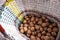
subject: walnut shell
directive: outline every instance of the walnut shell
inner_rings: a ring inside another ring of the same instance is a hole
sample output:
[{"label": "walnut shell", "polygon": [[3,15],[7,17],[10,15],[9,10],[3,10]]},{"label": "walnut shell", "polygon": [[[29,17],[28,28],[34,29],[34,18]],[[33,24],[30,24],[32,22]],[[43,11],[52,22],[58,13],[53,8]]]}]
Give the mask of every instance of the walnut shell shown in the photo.
[{"label": "walnut shell", "polygon": [[47,18],[44,16],[42,16],[42,19],[45,20]]},{"label": "walnut shell", "polygon": [[58,32],[58,28],[56,27],[54,27],[53,30],[54,32]]},{"label": "walnut shell", "polygon": [[24,25],[25,24],[21,24],[20,27],[23,27]]},{"label": "walnut shell", "polygon": [[38,22],[40,20],[36,17],[35,21]]},{"label": "walnut shell", "polygon": [[50,36],[50,40],[54,40],[56,39],[52,36]]},{"label": "walnut shell", "polygon": [[31,34],[31,30],[29,30],[28,29],[27,34]]},{"label": "walnut shell", "polygon": [[29,17],[28,16],[24,16],[25,19]]},{"label": "walnut shell", "polygon": [[28,30],[27,27],[24,27],[24,31],[26,32]]},{"label": "walnut shell", "polygon": [[35,29],[38,30],[40,29],[40,26],[39,25],[35,25]]},{"label": "walnut shell", "polygon": [[36,40],[36,37],[32,35],[31,34],[31,38],[30,36],[31,40]]},{"label": "walnut shell", "polygon": [[50,33],[46,33],[47,36],[51,36],[51,34]]},{"label": "walnut shell", "polygon": [[42,40],[38,37],[36,37],[37,40]]},{"label": "walnut shell", "polygon": [[53,36],[54,36],[58,35],[54,32],[51,32],[52,37]]},{"label": "walnut shell", "polygon": [[38,21],[38,24],[41,25],[42,23],[42,21]]},{"label": "walnut shell", "polygon": [[44,31],[43,30],[42,26],[41,28],[40,26],[40,32]]},{"label": "walnut shell", "polygon": [[46,27],[48,25],[46,23],[42,23],[42,27]]},{"label": "walnut shell", "polygon": [[50,37],[49,36],[45,36],[45,40],[50,40]]},{"label": "walnut shell", "polygon": [[31,31],[34,31],[35,29],[35,27],[31,27]]},{"label": "walnut shell", "polygon": [[29,37],[30,37],[30,34],[25,34]]},{"label": "walnut shell", "polygon": [[46,28],[45,26],[44,31],[47,31],[47,27]]},{"label": "walnut shell", "polygon": [[21,26],[20,29],[23,29],[25,27]]},{"label": "walnut shell", "polygon": [[49,22],[49,20],[47,19],[45,19],[45,22]]},{"label": "walnut shell", "polygon": [[31,19],[32,23],[35,19],[33,16]]},{"label": "walnut shell", "polygon": [[30,18],[26,18],[27,22],[29,19]]},{"label": "walnut shell", "polygon": [[45,35],[47,33],[44,31],[43,30],[42,35]]},{"label": "walnut shell", "polygon": [[20,29],[20,32],[23,33],[24,33],[24,29]]},{"label": "walnut shell", "polygon": [[34,26],[33,22],[31,22],[29,23],[31,27]]},{"label": "walnut shell", "polygon": [[28,24],[24,24],[24,27],[28,27]]},{"label": "walnut shell", "polygon": [[41,33],[39,33],[36,35],[40,38],[41,37]]},{"label": "walnut shell", "polygon": [[52,32],[52,29],[50,28],[47,29],[48,32]]},{"label": "walnut shell", "polygon": [[29,25],[28,27],[29,31],[31,28]]},{"label": "walnut shell", "polygon": [[32,35],[36,35],[36,32],[32,32]]},{"label": "walnut shell", "polygon": [[45,38],[45,36],[41,36],[41,39],[44,40]]},{"label": "walnut shell", "polygon": [[57,27],[57,23],[56,23],[51,24],[55,27],[56,25]]},{"label": "walnut shell", "polygon": [[49,25],[49,28],[53,28],[53,26],[51,25]]}]

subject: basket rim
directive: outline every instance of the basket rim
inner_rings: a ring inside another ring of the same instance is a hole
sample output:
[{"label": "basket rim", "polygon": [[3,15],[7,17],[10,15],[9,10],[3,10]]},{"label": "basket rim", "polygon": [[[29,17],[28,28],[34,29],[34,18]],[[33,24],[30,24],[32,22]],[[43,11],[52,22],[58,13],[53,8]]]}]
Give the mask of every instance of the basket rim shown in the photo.
[{"label": "basket rim", "polygon": [[23,14],[25,12],[29,12],[40,13],[41,15],[45,15],[55,19],[55,20],[59,22],[60,25],[60,20],[57,18],[53,16],[48,14],[43,14],[45,13],[35,10],[25,10],[20,13]]}]

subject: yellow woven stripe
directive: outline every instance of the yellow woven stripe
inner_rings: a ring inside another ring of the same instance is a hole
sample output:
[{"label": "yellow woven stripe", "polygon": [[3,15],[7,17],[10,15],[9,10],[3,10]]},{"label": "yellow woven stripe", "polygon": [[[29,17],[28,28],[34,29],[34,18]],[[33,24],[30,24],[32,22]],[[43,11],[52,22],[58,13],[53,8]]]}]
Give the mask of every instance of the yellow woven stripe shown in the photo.
[{"label": "yellow woven stripe", "polygon": [[6,1],[4,5],[7,6],[8,6],[9,3],[7,2]]},{"label": "yellow woven stripe", "polygon": [[14,2],[10,4],[13,6],[14,10],[16,10],[18,15],[19,14],[21,13],[16,4]]},{"label": "yellow woven stripe", "polygon": [[14,8],[15,6],[19,13],[20,11],[16,3],[15,2],[14,0],[13,5],[14,3]]},{"label": "yellow woven stripe", "polygon": [[22,14],[17,18],[21,21],[23,21],[23,15]]},{"label": "yellow woven stripe", "polygon": [[8,2],[15,1],[13,0],[5,0]]},{"label": "yellow woven stripe", "polygon": [[3,5],[7,6],[10,5],[8,4],[14,0],[6,0],[5,4]]},{"label": "yellow woven stripe", "polygon": [[11,9],[10,10],[14,13],[13,14],[18,17],[18,12],[17,12],[15,8],[14,10],[14,7],[10,5],[6,6]]},{"label": "yellow woven stripe", "polygon": [[22,21],[23,20],[23,16],[20,11],[16,3],[14,2],[16,1],[8,0],[10,1],[6,0],[8,1],[5,3],[5,7],[6,6],[12,11],[14,15],[18,17],[18,19]]},{"label": "yellow woven stripe", "polygon": [[17,6],[17,5],[14,4],[14,2],[10,2],[8,6],[6,7],[10,8],[10,9],[13,13],[14,15],[18,17],[21,13]]}]

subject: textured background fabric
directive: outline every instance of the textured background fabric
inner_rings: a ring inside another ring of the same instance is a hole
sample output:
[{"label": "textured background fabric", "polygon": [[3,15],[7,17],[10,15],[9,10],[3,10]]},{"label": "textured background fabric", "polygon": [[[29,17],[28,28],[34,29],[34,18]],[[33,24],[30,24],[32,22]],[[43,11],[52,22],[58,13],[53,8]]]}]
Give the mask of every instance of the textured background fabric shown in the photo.
[{"label": "textured background fabric", "polygon": [[37,10],[41,12],[45,12],[44,13],[46,12],[50,15],[57,17],[59,20],[60,18],[60,0],[15,0],[17,3],[20,9],[21,10],[30,9]]},{"label": "textured background fabric", "polygon": [[0,6],[4,4],[6,0],[0,0]]},{"label": "textured background fabric", "polygon": [[0,40],[6,40],[1,32],[0,33]]}]

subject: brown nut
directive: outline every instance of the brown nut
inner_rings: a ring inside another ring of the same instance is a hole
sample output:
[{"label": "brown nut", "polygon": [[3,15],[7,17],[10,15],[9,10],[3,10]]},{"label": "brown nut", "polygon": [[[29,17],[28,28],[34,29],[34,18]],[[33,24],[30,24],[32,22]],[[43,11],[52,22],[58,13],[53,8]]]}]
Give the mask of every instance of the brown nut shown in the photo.
[{"label": "brown nut", "polygon": [[35,27],[31,27],[31,31],[34,31],[35,29]]},{"label": "brown nut", "polygon": [[43,30],[42,35],[45,35],[47,33],[44,31]]},{"label": "brown nut", "polygon": [[32,32],[32,35],[36,35],[36,32]]},{"label": "brown nut", "polygon": [[27,34],[31,34],[31,30],[29,30],[28,29]]},{"label": "brown nut", "polygon": [[38,37],[36,37],[37,40],[42,40]]},{"label": "brown nut", "polygon": [[25,34],[29,37],[30,37],[30,34]]},{"label": "brown nut", "polygon": [[28,25],[31,21],[29,20],[27,21]]},{"label": "brown nut", "polygon": [[33,16],[31,19],[32,23],[35,19]]},{"label": "brown nut", "polygon": [[52,29],[50,28],[47,29],[48,32],[52,32]]},{"label": "brown nut", "polygon": [[38,22],[40,20],[36,17],[35,21]]},{"label": "brown nut", "polygon": [[42,27],[46,27],[48,25],[46,23],[42,23]]},{"label": "brown nut", "polygon": [[21,26],[20,29],[23,29],[25,27]]},{"label": "brown nut", "polygon": [[42,19],[45,20],[47,18],[44,16],[42,16]]},{"label": "brown nut", "polygon": [[29,31],[31,28],[29,25],[28,27]]},{"label": "brown nut", "polygon": [[36,40],[36,37],[32,35],[31,34],[31,38],[30,36],[31,40]]},{"label": "brown nut", "polygon": [[24,33],[24,29],[20,29],[20,32],[23,33]]},{"label": "brown nut", "polygon": [[28,27],[28,24],[24,24],[24,27]]},{"label": "brown nut", "polygon": [[56,39],[52,36],[50,36],[50,40],[54,40]]},{"label": "brown nut", "polygon": [[33,22],[30,22],[30,25],[31,27],[34,26]]},{"label": "brown nut", "polygon": [[50,33],[46,33],[47,36],[51,36],[51,34]]},{"label": "brown nut", "polygon": [[47,31],[47,27],[46,28],[45,26],[44,31]]},{"label": "brown nut", "polygon": [[50,40],[50,37],[49,36],[45,36],[45,40]]},{"label": "brown nut", "polygon": [[25,25],[21,24],[20,27],[23,27]]},{"label": "brown nut", "polygon": [[40,31],[38,30],[35,31],[38,33],[40,33]]},{"label": "brown nut", "polygon": [[39,30],[40,26],[39,25],[35,25],[35,29],[38,30]]},{"label": "brown nut", "polygon": [[40,38],[41,37],[41,33],[39,33],[36,35]]},{"label": "brown nut", "polygon": [[49,20],[47,19],[45,19],[45,22],[49,22]]},{"label": "brown nut", "polygon": [[35,32],[32,32],[32,35],[35,35]]},{"label": "brown nut", "polygon": [[42,26],[41,28],[40,26],[40,32],[44,31],[43,30]]},{"label": "brown nut", "polygon": [[51,25],[49,25],[49,28],[53,28],[53,26]]},{"label": "brown nut", "polygon": [[29,19],[30,18],[33,16],[29,15]]},{"label": "brown nut", "polygon": [[52,37],[53,36],[54,36],[58,35],[54,32],[51,32]]},{"label": "brown nut", "polygon": [[30,18],[26,18],[27,22],[29,19]]},{"label": "brown nut", "polygon": [[45,36],[41,36],[41,39],[44,40],[45,38]]},{"label": "brown nut", "polygon": [[54,32],[58,32],[58,28],[56,27],[54,27],[53,30]]},{"label": "brown nut", "polygon": [[24,16],[25,19],[29,17],[28,16]]},{"label": "brown nut", "polygon": [[24,27],[24,31],[26,32],[28,30],[27,27]]},{"label": "brown nut", "polygon": [[49,26],[50,23],[48,22],[46,22],[46,26]]},{"label": "brown nut", "polygon": [[36,21],[33,21],[34,24],[36,24]]},{"label": "brown nut", "polygon": [[38,21],[38,24],[41,25],[42,23],[42,21]]},{"label": "brown nut", "polygon": [[57,23],[53,23],[52,26],[55,26],[53,27],[57,26]]}]

